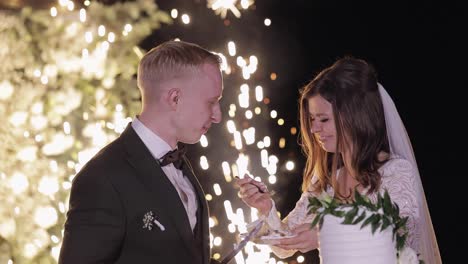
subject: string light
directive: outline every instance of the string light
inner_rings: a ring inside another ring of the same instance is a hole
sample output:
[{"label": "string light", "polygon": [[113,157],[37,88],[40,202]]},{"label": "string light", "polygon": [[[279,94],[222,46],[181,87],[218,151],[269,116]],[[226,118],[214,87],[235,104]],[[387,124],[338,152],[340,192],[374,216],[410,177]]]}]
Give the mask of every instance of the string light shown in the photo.
[{"label": "string light", "polygon": [[230,11],[238,18],[242,15],[236,6],[237,2],[237,0],[208,0],[207,3],[209,8],[213,9],[217,15],[218,13],[222,18],[226,18],[227,12]]},{"label": "string light", "polygon": [[181,17],[183,23],[185,24],[189,24],[191,20],[189,15],[185,14],[184,13]]},{"label": "string light", "polygon": [[58,13],[57,8],[56,7],[52,7],[50,10],[50,13],[52,17],[56,17]]},{"label": "string light", "polygon": [[171,17],[174,19],[178,17],[178,10],[176,9],[172,9],[171,12]]}]

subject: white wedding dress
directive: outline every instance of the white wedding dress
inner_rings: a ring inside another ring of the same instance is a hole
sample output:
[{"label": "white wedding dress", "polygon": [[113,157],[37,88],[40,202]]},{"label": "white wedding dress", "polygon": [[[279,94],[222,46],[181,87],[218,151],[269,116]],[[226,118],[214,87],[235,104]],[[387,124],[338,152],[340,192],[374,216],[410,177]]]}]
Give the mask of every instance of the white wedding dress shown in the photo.
[{"label": "white wedding dress", "polygon": [[354,225],[346,225],[342,224],[343,219],[332,215],[326,215],[322,226],[319,232],[319,243],[321,264],[335,264],[339,263],[356,264],[364,263],[383,264],[393,264],[397,263],[396,250],[396,245],[393,239],[392,228],[388,228],[380,232],[379,228],[373,235],[371,229],[371,224],[360,230],[360,224]]},{"label": "white wedding dress", "polygon": [[[319,247],[321,263],[326,264],[396,264],[396,250],[395,243],[392,239],[392,232],[391,227],[382,233],[379,228],[373,235],[369,226],[360,230],[360,225],[341,225],[342,220],[327,214],[319,234]],[[418,205],[415,192],[415,186],[414,167],[407,160],[394,156],[379,169],[382,176],[382,183],[379,190],[382,195],[387,190],[393,202],[397,203],[402,217],[409,217],[407,224],[409,235],[405,245],[418,250],[419,237],[418,218]],[[314,194],[310,192],[304,192],[294,208],[285,219],[281,222],[274,205],[265,220],[268,226],[273,230],[292,229],[304,223],[311,223],[314,217],[308,214],[309,197]],[[271,246],[274,253],[281,258],[285,258],[294,254],[295,250],[285,250],[275,246]],[[375,203],[378,195],[375,193],[368,196],[371,201]],[[330,188],[326,191],[330,196],[334,196],[334,189]]]}]

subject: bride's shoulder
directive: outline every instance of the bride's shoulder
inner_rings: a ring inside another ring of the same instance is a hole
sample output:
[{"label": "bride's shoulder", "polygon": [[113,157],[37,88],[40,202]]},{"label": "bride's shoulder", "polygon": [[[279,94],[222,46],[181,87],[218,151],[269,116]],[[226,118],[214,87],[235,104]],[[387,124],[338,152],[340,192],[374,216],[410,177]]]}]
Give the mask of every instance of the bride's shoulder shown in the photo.
[{"label": "bride's shoulder", "polygon": [[404,177],[405,176],[409,176],[415,172],[415,168],[412,164],[411,162],[404,158],[396,155],[393,155],[389,157],[389,159],[382,165],[383,166],[379,169],[383,178],[391,176],[395,176],[399,175]]}]

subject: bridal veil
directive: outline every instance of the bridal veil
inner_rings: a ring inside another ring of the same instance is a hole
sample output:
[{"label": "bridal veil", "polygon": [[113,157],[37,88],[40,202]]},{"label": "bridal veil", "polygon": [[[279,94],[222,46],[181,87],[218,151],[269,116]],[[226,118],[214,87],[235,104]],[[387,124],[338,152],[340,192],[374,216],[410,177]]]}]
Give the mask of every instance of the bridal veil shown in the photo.
[{"label": "bridal veil", "polygon": [[416,196],[418,201],[419,223],[419,229],[420,233],[419,242],[419,248],[414,250],[421,254],[423,260],[429,264],[437,264],[442,263],[433,226],[427,204],[421,179],[412,147],[411,143],[404,125],[399,115],[396,107],[393,101],[381,84],[378,84],[380,94],[383,104],[384,109],[387,133],[390,146],[390,153],[402,157],[409,161],[415,169],[416,185],[417,183]]}]

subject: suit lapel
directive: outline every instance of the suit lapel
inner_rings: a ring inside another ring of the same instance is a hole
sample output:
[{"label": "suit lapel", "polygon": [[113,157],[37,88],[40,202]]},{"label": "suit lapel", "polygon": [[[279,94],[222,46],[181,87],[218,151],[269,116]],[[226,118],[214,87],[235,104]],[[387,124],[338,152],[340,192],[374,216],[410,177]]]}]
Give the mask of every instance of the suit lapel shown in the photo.
[{"label": "suit lapel", "polygon": [[152,194],[155,202],[159,207],[164,208],[168,215],[173,219],[172,223],[175,227],[190,252],[198,259],[200,255],[195,246],[195,242],[188,218],[184,207],[176,190],[162,170],[159,164],[153,157],[149,151],[133,129],[129,124],[121,136],[125,144],[128,155],[127,159],[137,172],[136,176]]},{"label": "suit lapel", "polygon": [[199,222],[197,224],[201,225],[200,232],[201,230],[201,234],[200,234],[202,241],[200,241],[202,244],[204,263],[209,263],[210,254],[210,249],[209,244],[210,246],[209,235],[209,222],[208,224],[209,212],[207,202],[205,198],[205,194],[198,180],[195,176],[191,165],[186,157],[184,159],[183,174],[188,177],[193,186],[196,191],[198,199],[198,203],[200,212],[196,215],[201,215],[201,219],[198,219]]}]

